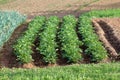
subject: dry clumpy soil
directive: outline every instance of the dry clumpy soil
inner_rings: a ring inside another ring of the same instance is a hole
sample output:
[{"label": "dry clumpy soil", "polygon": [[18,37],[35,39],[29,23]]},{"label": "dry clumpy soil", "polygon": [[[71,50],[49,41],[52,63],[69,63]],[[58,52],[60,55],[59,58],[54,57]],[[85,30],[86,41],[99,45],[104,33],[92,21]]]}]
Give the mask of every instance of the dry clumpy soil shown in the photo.
[{"label": "dry clumpy soil", "polygon": [[72,14],[78,17],[80,14],[88,11],[95,10],[107,9],[114,8],[120,8],[120,0],[95,0],[97,1],[93,0],[15,0],[15,1],[2,5],[0,5],[0,10],[13,10],[21,12],[19,13],[27,14],[28,17],[32,18],[36,15],[46,15],[44,16],[56,15],[60,17],[62,17],[67,14]]},{"label": "dry clumpy soil", "polygon": [[93,20],[93,24],[95,28],[96,32],[99,36],[100,40],[105,44],[103,44],[108,51],[110,56],[115,57],[117,57],[119,55],[120,51],[120,36],[119,38],[120,32],[120,18],[98,18],[100,19],[95,19]]},{"label": "dry clumpy soil", "polygon": [[85,4],[89,2],[93,1],[95,0],[15,0],[17,1],[13,1],[13,2],[2,5],[0,5],[0,9],[3,10],[13,10],[18,11],[25,14],[30,15],[44,14],[43,15],[50,12],[52,13],[53,12],[57,13],[55,12],[59,11],[64,11],[68,12],[66,11],[71,11],[76,9]]}]

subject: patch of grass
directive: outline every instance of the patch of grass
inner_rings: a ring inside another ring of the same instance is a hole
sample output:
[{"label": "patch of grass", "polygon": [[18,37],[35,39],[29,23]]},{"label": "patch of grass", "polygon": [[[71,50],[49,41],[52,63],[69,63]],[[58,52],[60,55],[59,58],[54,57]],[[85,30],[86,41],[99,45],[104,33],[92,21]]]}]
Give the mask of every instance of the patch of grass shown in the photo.
[{"label": "patch of grass", "polygon": [[71,4],[67,4],[66,7],[72,7],[72,5]]},{"label": "patch of grass", "polygon": [[3,4],[13,1],[16,1],[14,0],[0,0],[0,5]]},{"label": "patch of grass", "polygon": [[120,78],[120,63],[103,63],[99,64],[89,64],[75,65],[60,67],[62,66],[56,67],[43,68],[29,69],[10,69],[4,68],[0,70],[0,79],[3,80],[119,80]]}]

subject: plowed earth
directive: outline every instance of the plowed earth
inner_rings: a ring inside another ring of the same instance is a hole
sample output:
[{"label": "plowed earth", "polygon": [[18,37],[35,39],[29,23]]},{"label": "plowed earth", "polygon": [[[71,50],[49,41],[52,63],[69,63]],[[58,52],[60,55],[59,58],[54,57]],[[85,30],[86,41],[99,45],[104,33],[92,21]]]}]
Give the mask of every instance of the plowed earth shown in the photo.
[{"label": "plowed earth", "polygon": [[103,43],[103,44],[108,51],[109,55],[110,56],[111,56],[115,58],[119,56],[120,50],[120,36],[119,38],[120,32],[120,18],[100,18],[102,19],[98,18],[100,19],[95,19],[93,20],[93,24],[95,28],[96,33],[98,34],[100,39]]}]

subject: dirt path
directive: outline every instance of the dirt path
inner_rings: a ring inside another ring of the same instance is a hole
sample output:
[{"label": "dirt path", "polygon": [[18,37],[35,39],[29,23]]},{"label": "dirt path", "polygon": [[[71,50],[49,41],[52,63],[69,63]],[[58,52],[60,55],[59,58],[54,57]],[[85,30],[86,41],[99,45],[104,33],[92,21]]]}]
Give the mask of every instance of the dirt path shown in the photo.
[{"label": "dirt path", "polygon": [[60,17],[61,17],[67,14],[73,14],[77,16],[79,16],[81,13],[95,9],[101,9],[116,8],[120,8],[120,0],[51,0],[53,1],[49,0],[16,0],[16,1],[2,5],[0,5],[0,9],[3,10],[13,10],[18,11],[22,13],[26,14],[30,17],[33,17],[35,15],[45,15],[47,16],[52,15],[56,15]]},{"label": "dirt path", "polygon": [[63,10],[75,10],[73,9],[77,8],[82,5],[88,2],[92,1],[94,0],[17,0],[15,1],[10,3],[4,4],[6,5],[1,5],[0,8],[3,10],[14,10],[19,11],[23,13],[29,14],[43,11],[48,11]]},{"label": "dirt path", "polygon": [[120,0],[99,0],[99,1],[90,5],[83,9],[88,10],[89,10],[98,9],[96,10],[101,9],[107,9],[116,8],[120,8]]}]

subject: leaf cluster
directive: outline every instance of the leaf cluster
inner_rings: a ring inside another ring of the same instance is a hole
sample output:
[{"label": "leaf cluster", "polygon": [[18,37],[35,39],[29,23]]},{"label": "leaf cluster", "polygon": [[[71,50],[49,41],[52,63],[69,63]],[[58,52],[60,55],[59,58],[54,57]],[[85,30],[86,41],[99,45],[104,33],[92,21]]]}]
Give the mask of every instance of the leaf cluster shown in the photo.
[{"label": "leaf cluster", "polygon": [[57,58],[56,47],[57,47],[56,38],[57,31],[59,24],[59,18],[55,16],[52,16],[48,18],[45,24],[43,32],[41,32],[39,37],[40,39],[40,43],[38,47],[38,50],[41,52],[39,53],[43,55],[43,60],[48,63],[55,63]]},{"label": "leaf cluster", "polygon": [[22,36],[18,39],[16,43],[13,47],[14,48],[14,52],[18,59],[19,60],[24,63],[27,63],[33,61],[31,54],[33,53],[32,49],[32,45],[33,46],[35,45],[33,44],[38,35],[39,31],[41,30],[43,26],[45,21],[45,17],[41,16],[39,16],[37,17],[30,22],[28,27],[28,31],[27,29]]},{"label": "leaf cluster", "polygon": [[82,44],[79,40],[75,30],[76,28],[77,20],[74,16],[70,15],[66,15],[68,16],[64,16],[63,19],[62,25],[59,33],[59,37],[61,42],[62,48],[62,55],[63,57],[68,59],[68,62],[78,62],[81,58],[82,60],[81,54],[79,54],[83,51],[78,47],[82,45]]},{"label": "leaf cluster", "polygon": [[26,17],[25,16],[20,14],[20,13],[12,11],[6,12],[8,11],[0,11],[0,48],[3,46],[5,42],[7,42],[10,37],[16,28],[25,21]]}]

